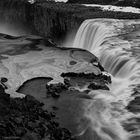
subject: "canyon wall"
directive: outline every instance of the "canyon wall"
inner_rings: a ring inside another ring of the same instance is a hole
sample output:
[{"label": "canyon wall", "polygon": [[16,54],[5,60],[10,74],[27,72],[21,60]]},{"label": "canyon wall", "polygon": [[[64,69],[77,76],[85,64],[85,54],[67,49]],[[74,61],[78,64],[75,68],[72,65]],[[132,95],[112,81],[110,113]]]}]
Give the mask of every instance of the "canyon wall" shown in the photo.
[{"label": "canyon wall", "polygon": [[140,18],[140,14],[126,13],[119,12],[105,11],[103,12],[100,8],[94,7],[88,7],[80,5],[74,4],[57,3],[53,2],[37,2],[33,4],[31,4],[25,0],[1,0],[0,3],[0,15],[1,19],[0,20],[4,20],[4,22],[20,22],[27,26],[31,29],[37,34],[43,36],[51,38],[60,38],[64,37],[68,33],[77,30],[82,22],[86,19],[97,18],[114,18],[125,19],[127,18],[132,19],[136,19]]}]

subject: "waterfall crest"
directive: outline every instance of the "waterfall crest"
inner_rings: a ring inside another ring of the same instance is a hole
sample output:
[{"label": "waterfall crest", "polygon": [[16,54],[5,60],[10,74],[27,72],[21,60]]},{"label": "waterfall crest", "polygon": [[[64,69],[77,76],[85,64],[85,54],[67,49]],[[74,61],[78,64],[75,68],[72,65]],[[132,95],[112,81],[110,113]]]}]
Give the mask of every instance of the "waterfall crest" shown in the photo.
[{"label": "waterfall crest", "polygon": [[[125,25],[121,22],[118,20],[111,20],[107,19],[102,21],[101,19],[97,20],[87,20],[83,22],[78,31],[74,41],[73,47],[85,49],[91,52],[96,55],[97,55],[105,69],[109,72],[114,76],[120,77],[124,76],[123,77],[130,75],[131,70],[133,72],[135,66],[134,66],[137,60],[134,57],[132,61],[132,57],[130,60],[131,55],[130,53],[125,51],[125,49],[129,49],[131,46],[131,44],[126,40],[122,40],[119,35],[124,34],[122,31]],[[112,25],[111,23],[112,21]]]},{"label": "waterfall crest", "polygon": [[[140,44],[139,38],[139,34],[140,30],[139,29],[140,21],[128,20],[101,19],[91,19],[83,22],[78,31],[75,38],[73,45],[74,48],[78,48],[85,49],[96,55],[107,72],[109,72],[112,76],[112,83],[113,84],[109,85],[110,89],[110,93],[103,93],[103,91],[99,92],[96,96],[98,101],[102,101],[105,109],[99,113],[100,108],[93,107],[94,103],[89,106],[89,112],[84,114],[91,120],[91,124],[92,129],[100,136],[101,140],[130,140],[134,137],[139,135],[140,130],[138,129],[134,132],[127,132],[123,127],[124,122],[131,118],[140,116],[140,114],[136,114],[128,111],[124,108],[136,97],[132,96],[133,92],[133,88],[140,82],[139,77],[140,77],[139,72],[140,68],[139,59],[138,53],[136,53]],[[95,110],[98,110],[98,115],[96,116]],[[94,90],[91,94],[95,95]],[[108,98],[109,95],[112,98]],[[96,123],[96,128],[94,127]]]}]

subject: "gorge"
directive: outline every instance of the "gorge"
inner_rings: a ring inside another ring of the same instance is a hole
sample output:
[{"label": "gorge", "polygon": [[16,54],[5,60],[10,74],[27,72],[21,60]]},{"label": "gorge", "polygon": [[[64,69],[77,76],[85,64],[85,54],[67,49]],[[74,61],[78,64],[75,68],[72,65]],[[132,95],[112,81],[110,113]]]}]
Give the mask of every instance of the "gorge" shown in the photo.
[{"label": "gorge", "polygon": [[[139,89],[140,65],[140,28],[139,14],[127,13],[110,14],[109,10],[104,13],[99,9],[77,5],[66,5],[63,3],[53,4],[55,3],[38,3],[32,4],[15,0],[0,1],[1,26],[0,31],[0,75],[1,81],[0,94],[1,98],[0,107],[1,112],[0,119],[0,138],[5,140],[10,139],[26,140],[30,139],[37,140],[92,140],[140,140],[140,93]],[[88,10],[88,14],[81,16],[82,12]],[[79,10],[74,10],[79,6]]]}]

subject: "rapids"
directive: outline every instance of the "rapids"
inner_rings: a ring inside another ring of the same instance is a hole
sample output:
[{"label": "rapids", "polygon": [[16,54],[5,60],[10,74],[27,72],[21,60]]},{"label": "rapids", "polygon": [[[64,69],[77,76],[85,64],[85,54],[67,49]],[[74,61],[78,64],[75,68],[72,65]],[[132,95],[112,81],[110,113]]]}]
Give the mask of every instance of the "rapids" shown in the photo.
[{"label": "rapids", "polygon": [[[140,79],[140,47],[139,49],[140,41],[140,21],[136,20],[126,20],[104,19],[90,19],[83,22],[78,31],[74,40],[73,47],[76,48],[80,48],[85,49],[96,55],[99,59],[105,70],[111,74],[112,80],[112,84],[109,85],[110,89],[110,93],[99,92],[96,96],[93,96],[93,103],[88,104],[88,111],[85,112],[85,116],[91,120],[91,126],[93,133],[97,133],[101,140],[133,140],[131,139],[140,140],[140,126],[139,122],[135,121],[136,117],[139,121],[140,112],[136,112],[130,111],[126,109],[130,102],[140,95],[140,94],[134,95],[134,88],[136,88],[140,82],[139,77]],[[129,127],[135,129],[128,131]],[[95,93],[91,91],[91,95],[95,95]],[[140,106],[136,105],[137,109]],[[96,101],[99,103],[95,104],[95,102]],[[126,123],[128,125],[125,127]]]}]

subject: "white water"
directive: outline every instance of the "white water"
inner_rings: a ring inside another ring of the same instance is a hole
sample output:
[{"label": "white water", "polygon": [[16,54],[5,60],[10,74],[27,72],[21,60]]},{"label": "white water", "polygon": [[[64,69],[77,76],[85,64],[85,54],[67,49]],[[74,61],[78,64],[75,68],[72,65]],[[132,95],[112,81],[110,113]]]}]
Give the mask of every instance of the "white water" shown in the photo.
[{"label": "white water", "polygon": [[129,6],[125,7],[117,6],[109,5],[105,5],[91,4],[83,4],[84,6],[93,7],[99,7],[104,11],[114,11],[127,12],[136,13],[140,13],[140,9],[138,8],[133,7]]},{"label": "white water", "polygon": [[[129,102],[135,98],[132,94],[133,94],[133,89],[136,85],[140,83],[140,77],[139,73],[140,69],[139,47],[140,43],[140,31],[139,29],[140,25],[140,21],[121,20],[105,19],[93,19],[84,21],[78,31],[74,41],[73,47],[85,49],[91,52],[96,55],[99,59],[104,68],[112,75],[112,84],[108,86],[111,88],[109,93],[101,91],[95,92],[91,92],[91,95],[95,95],[93,97],[94,101],[88,106],[88,110],[85,112],[85,116],[91,120],[91,128],[100,136],[101,140],[128,140],[132,139],[132,137],[136,136],[140,136],[140,131],[139,127],[136,131],[131,132],[127,132],[122,126],[125,121],[126,123],[128,119],[131,118],[140,116],[140,113],[135,114],[125,109]],[[95,105],[95,100],[97,102]],[[138,140],[138,138],[135,139]]]}]

